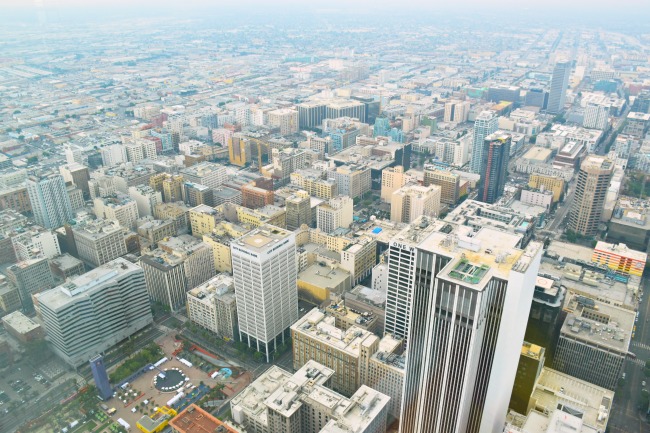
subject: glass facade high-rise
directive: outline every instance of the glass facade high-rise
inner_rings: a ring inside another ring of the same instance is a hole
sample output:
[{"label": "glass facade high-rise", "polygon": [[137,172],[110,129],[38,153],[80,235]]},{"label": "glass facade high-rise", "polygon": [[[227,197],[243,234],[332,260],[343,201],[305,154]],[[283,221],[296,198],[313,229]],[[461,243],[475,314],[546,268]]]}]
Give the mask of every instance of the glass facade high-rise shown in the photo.
[{"label": "glass facade high-rise", "polygon": [[91,370],[96,387],[98,392],[101,399],[105,401],[112,397],[113,391],[110,385],[108,375],[103,360],[103,356],[98,355],[89,360]]},{"label": "glass facade high-rise", "polygon": [[558,62],[554,68],[551,80],[551,85],[547,107],[547,111],[552,114],[558,114],[563,111],[566,98],[566,90],[569,83],[569,79],[571,71],[571,62]]},{"label": "glass facade high-rise", "polygon": [[496,132],[485,137],[480,175],[481,175],[481,185],[479,189],[478,200],[487,203],[495,203],[503,193],[507,178],[510,147],[512,139],[511,135],[501,132]]},{"label": "glass facade high-rise", "polygon": [[484,144],[485,137],[497,131],[498,127],[498,119],[496,112],[487,110],[480,113],[476,119],[474,125],[474,131],[472,153],[470,164],[470,171],[474,173],[480,173],[481,167]]}]

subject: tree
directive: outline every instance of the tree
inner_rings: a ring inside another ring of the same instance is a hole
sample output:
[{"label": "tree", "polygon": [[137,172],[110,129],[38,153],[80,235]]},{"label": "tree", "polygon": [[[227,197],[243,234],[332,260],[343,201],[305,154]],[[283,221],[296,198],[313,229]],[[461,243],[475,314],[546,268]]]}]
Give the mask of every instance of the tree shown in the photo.
[{"label": "tree", "polygon": [[257,362],[264,362],[265,356],[260,352],[255,352],[253,355],[253,359]]}]

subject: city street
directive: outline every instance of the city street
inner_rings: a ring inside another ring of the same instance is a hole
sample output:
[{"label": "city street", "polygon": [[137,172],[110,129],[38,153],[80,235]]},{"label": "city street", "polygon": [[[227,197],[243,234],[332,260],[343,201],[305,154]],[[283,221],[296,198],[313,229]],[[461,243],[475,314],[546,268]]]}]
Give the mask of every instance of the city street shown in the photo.
[{"label": "city street", "polygon": [[[650,303],[645,295],[643,301],[639,306],[639,317],[636,327],[635,337],[632,341],[629,351],[636,355],[636,359],[627,358],[624,368],[626,377],[623,387],[616,390],[613,409],[610,416],[609,429],[612,433],[646,432],[650,431],[650,425],[645,419],[645,415],[638,408],[639,398],[642,387],[642,380],[650,382],[650,378],[646,379],[643,372],[643,368],[646,360],[650,360],[650,311]],[[648,292],[650,280],[646,277],[643,281],[644,292]],[[650,386],[646,385],[646,390]]]}]

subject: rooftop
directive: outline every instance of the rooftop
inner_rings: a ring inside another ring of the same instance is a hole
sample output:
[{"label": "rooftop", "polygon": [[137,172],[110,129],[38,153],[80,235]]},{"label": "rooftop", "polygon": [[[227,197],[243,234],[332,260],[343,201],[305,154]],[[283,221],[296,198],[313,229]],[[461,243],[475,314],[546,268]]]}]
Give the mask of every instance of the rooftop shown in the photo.
[{"label": "rooftop", "polygon": [[40,303],[47,303],[52,310],[66,305],[75,297],[83,296],[88,292],[97,290],[102,288],[105,283],[121,275],[131,272],[141,271],[140,267],[122,258],[118,258],[79,276],[74,277],[63,284],[53,289],[42,292],[37,295]]},{"label": "rooftop", "polygon": [[238,245],[245,246],[250,250],[258,252],[264,252],[273,247],[278,241],[288,238],[292,236],[291,232],[275,226],[269,225],[263,225],[240,237],[236,242]]},{"label": "rooftop", "polygon": [[335,327],[335,319],[334,315],[325,313],[316,308],[314,308],[304,316],[291,326],[292,331],[301,333],[309,336],[310,338],[322,341],[325,344],[353,356],[359,357],[362,345],[369,344],[379,339],[373,333],[356,326],[352,326],[346,330]]},{"label": "rooftop", "polygon": [[561,405],[565,405],[581,412],[583,423],[604,432],[609,418],[609,414],[614,396],[614,392],[549,368],[543,367],[531,397],[535,402],[535,408],[541,411],[545,409],[551,411]]},{"label": "rooftop", "polygon": [[561,334],[566,334],[572,339],[580,340],[587,344],[594,345],[625,354],[628,352],[635,319],[635,311],[611,305],[595,299],[573,293],[569,293],[566,301],[564,310],[568,313],[561,329]]},{"label": "rooftop", "polygon": [[37,329],[38,329],[42,326],[19,311],[15,311],[1,318],[6,327],[7,326],[11,327],[17,332],[21,334],[25,334]]},{"label": "rooftop", "polygon": [[317,263],[315,263],[306,268],[298,274],[298,280],[307,282],[316,286],[326,288],[334,288],[351,278],[351,274],[346,270],[339,268],[333,268]]},{"label": "rooftop", "polygon": [[174,430],[184,433],[237,433],[241,431],[219,420],[208,412],[193,403],[171,420],[170,423]]}]

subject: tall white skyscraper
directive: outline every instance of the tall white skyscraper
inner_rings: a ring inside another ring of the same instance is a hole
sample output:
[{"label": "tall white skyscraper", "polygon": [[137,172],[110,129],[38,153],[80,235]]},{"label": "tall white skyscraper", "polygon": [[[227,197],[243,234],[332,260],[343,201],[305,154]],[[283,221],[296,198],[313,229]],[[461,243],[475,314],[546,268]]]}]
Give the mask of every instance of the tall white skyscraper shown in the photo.
[{"label": "tall white skyscraper", "polygon": [[63,177],[58,174],[53,174],[41,178],[33,177],[27,178],[27,188],[35,220],[40,225],[49,229],[54,229],[62,226],[73,218],[73,213],[71,204]]},{"label": "tall white skyscraper", "polygon": [[298,318],[297,272],[295,234],[284,229],[269,225],[263,225],[231,243],[232,266],[239,322],[240,339],[257,350],[265,354],[268,361],[272,352],[290,336],[290,327]]},{"label": "tall white skyscraper", "polygon": [[388,257],[388,283],[385,332],[406,339],[406,369],[400,417],[400,433],[489,433],[500,431],[504,423],[534,290],[542,249],[539,243],[531,243],[521,250],[522,235],[485,227],[474,232],[472,228],[443,221],[429,222],[423,217],[397,235],[390,243]]},{"label": "tall white skyscraper", "polygon": [[552,114],[560,114],[563,110],[566,98],[566,91],[569,81],[571,70],[571,62],[565,62],[558,62],[554,68],[551,80],[551,85],[547,107],[547,111]]},{"label": "tall white skyscraper", "polygon": [[484,143],[485,137],[497,131],[498,127],[498,118],[496,112],[489,110],[481,112],[475,121],[474,129],[472,153],[470,165],[470,171],[474,173],[480,173]]}]

